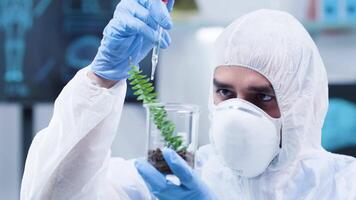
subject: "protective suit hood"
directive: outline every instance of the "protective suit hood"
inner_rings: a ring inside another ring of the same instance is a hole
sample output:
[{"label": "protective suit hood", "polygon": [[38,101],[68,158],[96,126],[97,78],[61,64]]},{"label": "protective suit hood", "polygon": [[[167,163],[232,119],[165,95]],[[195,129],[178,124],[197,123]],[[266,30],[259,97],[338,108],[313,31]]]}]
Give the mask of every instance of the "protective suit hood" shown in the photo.
[{"label": "protective suit hood", "polygon": [[[285,12],[269,10],[259,10],[248,14],[238,19],[225,29],[216,42],[216,63],[212,69],[212,76],[217,66],[238,66],[247,68],[258,72],[267,78],[273,86],[281,114],[282,132],[282,148],[277,156],[262,174],[253,178],[246,178],[234,175],[231,169],[222,165],[215,153],[211,145],[203,146],[197,154],[197,163],[196,168],[200,173],[202,178],[215,193],[222,199],[230,200],[245,199],[356,199],[355,182],[356,163],[354,158],[330,153],[324,150],[321,145],[321,132],[328,105],[328,86],[325,68],[316,46],[307,32],[299,22],[292,16]],[[215,106],[213,102],[213,81],[211,78],[210,112]]]},{"label": "protective suit hood", "polygon": [[[267,78],[271,83],[275,91],[276,96],[281,114],[282,122],[282,149],[277,160],[268,170],[278,169],[289,164],[299,155],[303,155],[322,150],[321,145],[321,130],[327,110],[328,104],[328,89],[327,76],[324,65],[317,48],[313,41],[305,29],[294,17],[287,13],[279,11],[265,10],[259,10],[241,17],[228,26],[216,41],[215,49],[216,61],[215,68],[219,66],[241,66],[258,72]],[[210,106],[213,106],[212,96],[211,94]]]}]

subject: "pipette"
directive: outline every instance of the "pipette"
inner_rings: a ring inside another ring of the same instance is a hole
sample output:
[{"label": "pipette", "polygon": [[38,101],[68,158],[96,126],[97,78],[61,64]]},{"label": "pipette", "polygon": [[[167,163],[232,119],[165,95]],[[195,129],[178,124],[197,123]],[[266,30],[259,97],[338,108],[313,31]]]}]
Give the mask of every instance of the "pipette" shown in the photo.
[{"label": "pipette", "polygon": [[[163,29],[160,25],[159,27],[158,34],[158,41],[156,41],[153,48],[151,62],[152,62],[151,73],[151,80],[155,80],[154,79],[155,72],[158,64],[159,55],[160,51],[161,40],[162,40]],[[167,6],[168,1],[169,0],[162,0]]]}]

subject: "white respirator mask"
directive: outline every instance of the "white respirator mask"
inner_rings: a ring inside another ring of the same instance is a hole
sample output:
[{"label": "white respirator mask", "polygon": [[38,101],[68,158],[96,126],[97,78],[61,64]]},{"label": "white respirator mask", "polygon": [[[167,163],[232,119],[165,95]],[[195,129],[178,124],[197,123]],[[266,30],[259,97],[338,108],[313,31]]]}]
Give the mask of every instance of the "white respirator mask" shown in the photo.
[{"label": "white respirator mask", "polygon": [[220,103],[214,107],[211,117],[210,139],[214,150],[222,164],[231,169],[235,175],[250,178],[255,177],[263,173],[279,152],[281,124],[281,120],[270,117],[267,113],[253,104],[242,99],[234,98]]}]

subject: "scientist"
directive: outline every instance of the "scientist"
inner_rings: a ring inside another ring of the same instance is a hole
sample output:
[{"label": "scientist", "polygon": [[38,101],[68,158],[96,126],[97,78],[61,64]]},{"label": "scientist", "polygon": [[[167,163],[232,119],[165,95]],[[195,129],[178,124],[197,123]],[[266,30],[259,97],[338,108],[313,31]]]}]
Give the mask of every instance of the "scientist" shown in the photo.
[{"label": "scientist", "polygon": [[157,27],[161,26],[165,29],[162,41],[162,49],[168,47],[171,41],[167,31],[173,27],[169,12],[174,4],[170,0],[167,7],[159,1],[143,0],[122,0],[117,7],[114,16],[105,29],[101,45],[95,58],[90,66],[78,72],[63,90],[55,102],[54,113],[48,127],[39,132],[34,139],[28,154],[21,190],[21,200],[67,200],[74,199],[131,200],[150,199],[154,196],[161,200],[264,199],[356,199],[356,163],[354,158],[326,152],[321,146],[321,130],[328,105],[328,83],[324,66],[316,46],[301,24],[292,16],[284,12],[265,10],[255,11],[238,19],[225,29],[216,42],[216,66],[212,73],[210,107],[210,136],[211,144],[200,148],[196,156],[196,170],[192,170],[172,150],[166,149],[163,152],[165,159],[176,176],[180,178],[181,184],[178,186],[167,180],[153,167],[144,160],[125,160],[121,158],[112,158],[110,148],[116,133],[125,97],[130,58],[134,64],[138,64],[152,48],[157,38]]}]

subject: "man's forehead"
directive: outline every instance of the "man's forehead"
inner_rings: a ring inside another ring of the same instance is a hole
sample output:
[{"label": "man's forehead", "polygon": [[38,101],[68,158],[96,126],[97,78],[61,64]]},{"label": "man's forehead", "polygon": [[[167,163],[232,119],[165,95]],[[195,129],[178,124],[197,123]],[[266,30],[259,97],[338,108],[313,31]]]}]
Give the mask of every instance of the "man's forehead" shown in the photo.
[{"label": "man's forehead", "polygon": [[262,82],[269,82],[268,78],[266,77],[262,74],[255,70],[248,68],[235,65],[237,66],[220,66],[215,69],[214,73],[214,77],[217,78],[223,77],[225,79],[239,80],[243,80],[247,79]]}]

